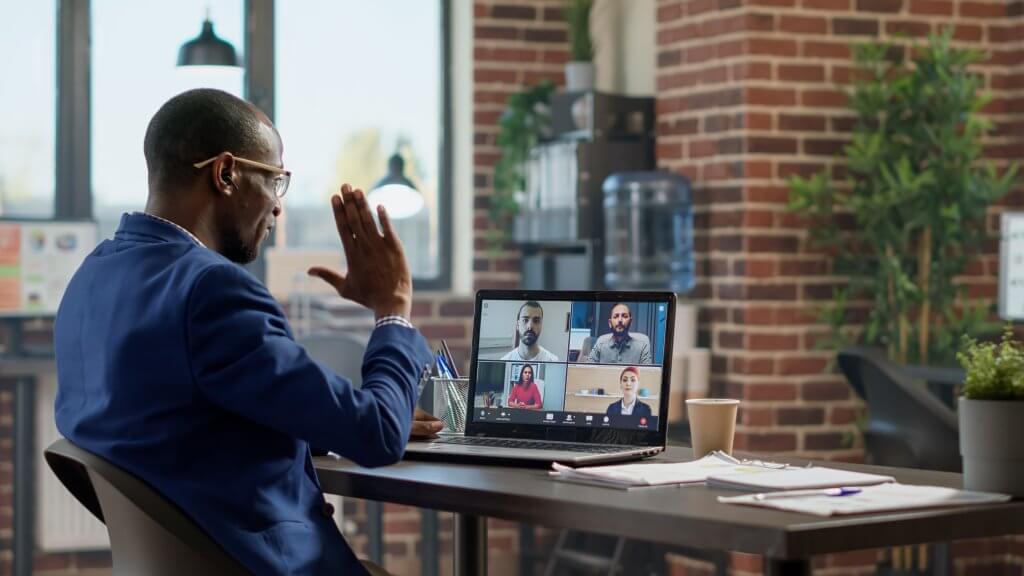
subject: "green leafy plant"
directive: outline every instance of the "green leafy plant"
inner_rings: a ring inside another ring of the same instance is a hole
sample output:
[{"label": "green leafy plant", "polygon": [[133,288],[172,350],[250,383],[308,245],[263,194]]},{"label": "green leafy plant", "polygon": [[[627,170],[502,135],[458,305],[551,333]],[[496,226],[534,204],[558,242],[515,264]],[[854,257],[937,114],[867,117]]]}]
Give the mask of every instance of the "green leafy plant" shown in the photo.
[{"label": "green leafy plant", "polygon": [[1001,343],[979,342],[970,337],[964,337],[962,350],[957,353],[957,358],[967,373],[962,392],[968,399],[991,400],[1024,400],[1024,350],[1019,342],[1014,341],[1012,326],[1007,325],[1004,330]]},{"label": "green leafy plant", "polygon": [[[944,363],[953,362],[957,343],[962,334],[976,334],[997,329],[988,321],[991,307],[967,301],[965,287],[955,281],[985,238],[984,225],[987,207],[1014,187],[1019,167],[1013,165],[1001,175],[991,162],[982,162],[982,139],[992,126],[979,112],[990,100],[979,92],[981,80],[969,67],[985,58],[979,51],[955,49],[950,44],[950,30],[930,37],[926,46],[913,46],[911,63],[894,57],[891,45],[865,44],[854,47],[856,74],[848,104],[857,115],[851,143],[845,147],[848,176],[838,184],[827,171],[808,178],[794,177],[790,182],[790,209],[809,219],[811,244],[833,257],[834,274],[848,278],[848,286],[836,290],[833,301],[822,313],[834,330],[833,343],[855,341],[887,348],[891,357],[901,362]],[[857,303],[871,302],[864,328],[851,332],[849,311]]]},{"label": "green leafy plant", "polygon": [[549,129],[549,98],[556,88],[552,82],[545,80],[539,84],[509,96],[506,109],[499,120],[499,131],[497,142],[501,155],[495,166],[494,175],[494,192],[490,207],[490,216],[495,225],[490,234],[492,244],[497,245],[503,242],[511,225],[511,220],[518,211],[517,195],[525,190],[525,166],[530,150]]},{"label": "green leafy plant", "polygon": [[571,61],[588,62],[593,58],[594,48],[590,31],[590,16],[595,0],[566,0],[564,12],[568,27],[568,32],[570,47]]}]

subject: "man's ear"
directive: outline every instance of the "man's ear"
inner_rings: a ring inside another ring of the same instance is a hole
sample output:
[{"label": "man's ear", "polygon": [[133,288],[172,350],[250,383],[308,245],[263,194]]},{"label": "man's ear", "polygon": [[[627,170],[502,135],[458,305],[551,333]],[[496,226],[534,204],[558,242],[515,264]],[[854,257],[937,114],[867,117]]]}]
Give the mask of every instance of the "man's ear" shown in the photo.
[{"label": "man's ear", "polygon": [[237,172],[237,163],[230,152],[222,152],[214,162],[211,172],[212,182],[214,189],[219,193],[229,196],[236,190]]}]

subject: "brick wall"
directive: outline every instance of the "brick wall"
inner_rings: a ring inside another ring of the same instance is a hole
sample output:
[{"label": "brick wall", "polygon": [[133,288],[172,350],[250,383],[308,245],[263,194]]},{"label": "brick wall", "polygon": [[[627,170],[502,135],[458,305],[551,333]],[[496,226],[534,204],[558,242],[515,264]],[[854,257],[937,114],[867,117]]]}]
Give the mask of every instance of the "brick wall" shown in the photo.
[{"label": "brick wall", "polygon": [[[661,0],[657,9],[657,61],[658,165],[688,175],[695,185],[696,237],[700,276],[693,297],[701,304],[700,341],[713,349],[713,392],[743,399],[736,441],[737,448],[765,452],[794,452],[826,459],[857,460],[863,456],[856,420],[862,408],[843,379],[827,370],[831,354],[814,348],[826,328],[816,322],[815,307],[829,298],[836,281],[825,257],[808,249],[806,229],[786,208],[789,176],[813,174],[829,166],[841,167],[842,146],[848,141],[852,123],[841,88],[851,80],[851,43],[876,39],[918,38],[952,24],[957,43],[990,51],[991,58],[976,68],[994,99],[985,112],[997,125],[985,155],[998,162],[1024,159],[1024,26],[1022,2],[939,0]],[[977,546],[957,543],[959,569],[995,563],[1017,573],[1022,557],[1004,551],[1019,544],[1010,539]],[[995,299],[998,259],[994,242],[963,278],[975,298]],[[815,558],[817,571],[867,572],[879,550]],[[735,572],[760,572],[760,558],[736,554],[731,565]],[[992,211],[991,227],[996,231],[997,213],[1007,206],[1021,206],[1024,196],[1018,191]],[[707,571],[707,567],[680,561],[676,573]]]},{"label": "brick wall", "polygon": [[[702,275],[694,296],[702,303],[701,340],[713,349],[714,386],[718,392],[745,400],[737,444],[746,449],[774,452],[799,452],[816,457],[856,459],[860,453],[854,423],[858,408],[846,384],[838,376],[823,374],[831,354],[813,349],[824,328],[815,322],[814,307],[830,297],[832,286],[841,279],[831,276],[827,259],[809,250],[801,221],[784,210],[788,195],[787,179],[794,174],[809,175],[829,166],[841,166],[842,145],[848,141],[851,121],[840,86],[850,81],[850,43],[905,34],[916,38],[952,24],[959,44],[987,49],[993,56],[976,69],[995,98],[986,111],[999,128],[989,142],[988,156],[998,161],[1024,158],[1021,146],[1021,56],[1019,3],[929,0],[689,0],[658,3],[658,157],[660,166],[688,175],[696,185],[697,247]],[[974,296],[994,299],[997,261],[992,251],[973,266],[967,281]],[[1021,204],[1019,192],[1006,203]]]}]

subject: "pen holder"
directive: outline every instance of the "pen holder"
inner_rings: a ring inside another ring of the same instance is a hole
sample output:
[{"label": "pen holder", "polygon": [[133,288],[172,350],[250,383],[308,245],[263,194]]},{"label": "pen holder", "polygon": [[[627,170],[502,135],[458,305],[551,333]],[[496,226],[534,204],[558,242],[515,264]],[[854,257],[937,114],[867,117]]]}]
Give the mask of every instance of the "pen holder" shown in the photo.
[{"label": "pen holder", "polygon": [[463,433],[465,429],[466,414],[467,410],[469,386],[469,378],[459,378],[433,377],[433,400],[435,416],[439,417],[444,423],[445,431]]}]

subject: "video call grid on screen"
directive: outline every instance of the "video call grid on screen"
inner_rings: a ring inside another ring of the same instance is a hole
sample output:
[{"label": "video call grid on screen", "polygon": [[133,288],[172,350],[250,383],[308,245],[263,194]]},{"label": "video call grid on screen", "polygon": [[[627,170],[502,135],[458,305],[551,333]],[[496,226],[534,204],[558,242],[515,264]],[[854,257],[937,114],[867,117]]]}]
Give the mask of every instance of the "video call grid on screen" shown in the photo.
[{"label": "video call grid on screen", "polygon": [[658,430],[668,314],[668,301],[631,302],[627,301],[504,300],[488,299],[481,302],[472,420],[493,423],[501,422]]}]

